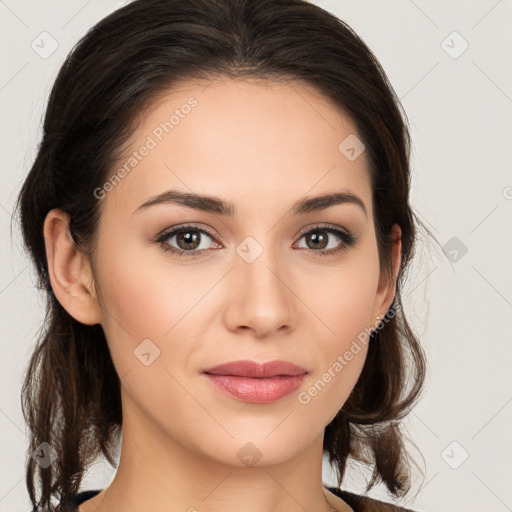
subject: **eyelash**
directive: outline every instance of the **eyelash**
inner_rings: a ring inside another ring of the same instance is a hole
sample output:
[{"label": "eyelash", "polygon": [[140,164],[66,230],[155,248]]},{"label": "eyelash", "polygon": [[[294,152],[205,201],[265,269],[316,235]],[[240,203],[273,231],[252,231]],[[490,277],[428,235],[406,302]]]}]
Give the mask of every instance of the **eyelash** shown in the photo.
[{"label": "eyelash", "polygon": [[[300,236],[299,240],[312,233],[319,232],[327,232],[335,235],[342,240],[341,246],[334,249],[321,250],[305,249],[312,253],[316,257],[320,257],[332,255],[341,251],[345,251],[355,244],[357,240],[351,233],[329,224],[321,224],[307,231]],[[195,231],[208,235],[215,241],[215,235],[206,228],[202,228],[192,225],[183,225],[169,230],[165,232],[154,241],[161,246],[164,252],[169,252],[180,257],[183,255],[193,258],[201,256],[201,252],[209,250],[208,249],[187,251],[174,248],[165,241],[173,236],[182,232]]]}]

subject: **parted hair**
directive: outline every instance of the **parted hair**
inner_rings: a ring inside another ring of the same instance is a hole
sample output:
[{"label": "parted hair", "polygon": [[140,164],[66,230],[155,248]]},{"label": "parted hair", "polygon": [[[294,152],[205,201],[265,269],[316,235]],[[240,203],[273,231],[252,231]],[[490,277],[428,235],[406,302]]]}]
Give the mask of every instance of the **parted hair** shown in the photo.
[{"label": "parted hair", "polygon": [[[411,141],[406,114],[381,65],[366,44],[343,20],[305,0],[134,0],[98,22],[73,48],[59,71],[46,106],[42,136],[34,162],[22,187],[16,203],[24,244],[37,271],[37,286],[46,297],[46,314],[24,375],[21,399],[30,439],[26,457],[26,484],[33,507],[49,507],[51,498],[57,498],[64,510],[78,490],[86,470],[101,454],[116,468],[115,453],[122,434],[121,387],[101,325],[85,325],[75,320],[57,301],[50,284],[42,227],[49,210],[59,208],[69,215],[69,231],[75,245],[87,255],[93,255],[101,211],[94,191],[107,181],[144,111],[161,95],[187,80],[221,77],[251,78],[307,83],[333,102],[354,121],[368,158],[379,264],[391,277],[391,226],[397,222],[402,231],[402,261],[396,281],[396,294],[382,324],[369,338],[367,355],[362,372],[347,401],[325,429],[324,450],[337,475],[340,487],[349,458],[361,463],[372,471],[366,491],[382,482],[393,496],[405,496],[411,485],[411,458],[406,449],[400,424],[420,396],[425,381],[426,359],[420,343],[406,319],[400,295],[415,248],[419,226],[428,231],[409,206]],[[31,456],[44,442],[51,446],[57,458],[45,468]]]}]

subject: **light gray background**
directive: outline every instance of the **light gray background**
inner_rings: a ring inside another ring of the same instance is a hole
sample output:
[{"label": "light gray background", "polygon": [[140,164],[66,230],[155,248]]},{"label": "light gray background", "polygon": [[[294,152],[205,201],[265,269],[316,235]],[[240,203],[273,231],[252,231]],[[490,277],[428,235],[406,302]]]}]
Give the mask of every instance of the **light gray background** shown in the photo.
[{"label": "light gray background", "polygon": [[[419,511],[512,511],[512,443],[509,429],[512,423],[511,346],[512,317],[512,172],[512,77],[511,68],[512,30],[512,4],[511,0],[449,1],[406,0],[374,1],[316,0],[318,4],[348,22],[377,55],[407,111],[413,138],[413,163],[412,205],[445,249],[421,242],[405,293],[406,314],[429,355],[430,368],[425,394],[405,425],[423,457],[411,446],[413,456],[426,473],[423,482],[416,471],[414,492],[405,504]],[[0,511],[29,511],[24,479],[24,457],[27,441],[20,405],[21,378],[42,319],[42,301],[34,287],[34,275],[22,251],[16,223],[10,235],[11,214],[15,198],[32,162],[38,143],[43,110],[52,83],[66,54],[91,25],[125,2],[101,0],[0,0],[0,36],[3,50],[0,57],[1,151],[0,192],[0,289],[1,351],[0,426],[1,436]],[[107,486],[115,471],[100,462],[83,482],[83,490]],[[353,467],[343,485],[347,490],[362,491],[368,473]],[[59,46],[51,55],[39,55],[52,49],[47,31]],[[371,496],[387,498],[384,488],[373,489]],[[324,482],[335,482],[325,465]]]}]

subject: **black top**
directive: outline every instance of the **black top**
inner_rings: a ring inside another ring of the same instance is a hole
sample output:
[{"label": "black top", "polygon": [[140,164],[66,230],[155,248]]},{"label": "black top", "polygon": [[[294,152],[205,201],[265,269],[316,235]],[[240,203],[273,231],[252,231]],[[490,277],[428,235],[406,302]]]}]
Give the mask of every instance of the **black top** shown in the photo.
[{"label": "black top", "polygon": [[[345,501],[355,512],[414,512],[414,511],[391,504],[376,500],[371,498],[358,495],[331,487],[327,487],[328,490]],[[99,494],[101,490],[91,490],[78,493],[73,500],[74,509],[73,510],[77,512],[78,506],[87,500]]]}]

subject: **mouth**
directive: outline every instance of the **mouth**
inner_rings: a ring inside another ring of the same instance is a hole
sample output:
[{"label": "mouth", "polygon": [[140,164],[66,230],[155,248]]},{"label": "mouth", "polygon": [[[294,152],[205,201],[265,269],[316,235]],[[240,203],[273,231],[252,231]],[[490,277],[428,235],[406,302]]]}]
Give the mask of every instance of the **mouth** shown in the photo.
[{"label": "mouth", "polygon": [[263,364],[248,360],[230,362],[206,369],[202,372],[217,390],[243,401],[254,403],[269,403],[274,402],[290,394],[300,386],[308,373],[306,369],[286,361],[273,361]]}]

